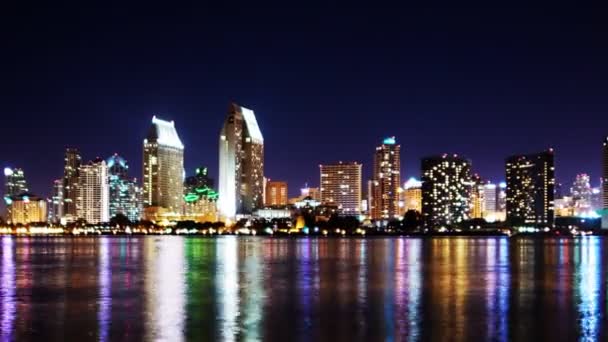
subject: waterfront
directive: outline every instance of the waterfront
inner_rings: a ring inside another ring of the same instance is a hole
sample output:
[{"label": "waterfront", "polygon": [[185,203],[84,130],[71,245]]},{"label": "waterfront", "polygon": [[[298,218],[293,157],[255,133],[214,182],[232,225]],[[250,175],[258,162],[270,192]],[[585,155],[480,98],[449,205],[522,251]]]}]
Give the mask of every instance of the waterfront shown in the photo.
[{"label": "waterfront", "polygon": [[606,324],[608,239],[599,237],[567,238],[474,238],[458,237],[412,238],[307,238],[293,239],[225,236],[216,238],[178,237],[18,237],[4,236],[0,249],[0,339],[95,340],[264,340],[283,341],[432,340],[478,341],[483,340],[605,340],[608,336]]}]

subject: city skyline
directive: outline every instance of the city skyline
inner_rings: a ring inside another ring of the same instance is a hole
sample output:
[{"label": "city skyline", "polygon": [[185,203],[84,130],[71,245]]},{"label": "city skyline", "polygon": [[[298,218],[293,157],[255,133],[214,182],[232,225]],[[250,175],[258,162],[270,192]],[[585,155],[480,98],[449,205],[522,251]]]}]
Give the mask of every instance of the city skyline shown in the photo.
[{"label": "city skyline", "polygon": [[[187,151],[185,170],[207,164],[211,175],[218,178],[217,133],[223,123],[226,103],[234,100],[255,110],[266,139],[266,177],[288,181],[292,197],[303,183],[316,184],[316,165],[351,159],[364,164],[364,179],[370,179],[373,149],[380,137],[395,136],[402,146],[402,178],[419,177],[418,162],[424,156],[455,152],[472,160],[475,172],[498,183],[504,179],[504,157],[555,148],[556,154],[556,175],[559,182],[568,183],[579,173],[589,173],[595,187],[600,175],[600,142],[608,134],[600,116],[608,111],[608,102],[602,88],[608,69],[602,29],[607,26],[601,19],[593,30],[585,24],[598,15],[589,9],[569,8],[565,13],[488,7],[471,10],[409,7],[406,12],[354,7],[345,12],[334,4],[324,7],[328,17],[311,8],[293,9],[282,6],[267,8],[248,5],[238,11],[178,7],[175,14],[161,24],[148,21],[144,16],[125,16],[102,7],[75,23],[67,13],[46,4],[37,12],[7,18],[3,22],[14,35],[5,48],[12,53],[3,55],[2,102],[6,142],[0,146],[0,165],[23,168],[30,179],[30,188],[42,196],[49,197],[53,180],[61,176],[62,166],[55,162],[68,146],[80,148],[82,155],[103,157],[117,153],[132,162],[132,174],[141,175],[139,139],[145,135],[147,122],[154,113],[176,122],[184,145],[192,147]],[[150,4],[148,12],[162,14],[165,9]],[[69,30],[52,24],[63,21],[72,23]],[[234,26],[224,26],[229,13]],[[76,55],[71,47],[80,46]]]}]

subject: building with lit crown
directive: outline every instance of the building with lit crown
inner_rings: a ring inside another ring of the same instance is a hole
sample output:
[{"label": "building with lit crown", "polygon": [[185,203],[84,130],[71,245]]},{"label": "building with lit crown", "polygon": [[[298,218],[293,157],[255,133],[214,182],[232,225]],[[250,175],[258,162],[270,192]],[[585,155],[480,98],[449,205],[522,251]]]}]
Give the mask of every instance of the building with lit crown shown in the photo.
[{"label": "building with lit crown", "polygon": [[347,216],[357,216],[361,214],[361,201],[362,197],[361,190],[362,164],[354,162],[348,163],[340,162],[336,164],[328,164],[320,165],[320,202],[324,205],[337,207],[340,214]]},{"label": "building with lit crown", "polygon": [[147,136],[143,143],[143,202],[146,218],[156,221],[163,215],[173,215],[181,213],[183,202],[184,162],[184,146],[176,130],[174,122],[162,120],[154,116]]},{"label": "building with lit crown", "polygon": [[101,159],[96,159],[88,164],[80,166],[78,170],[78,180],[76,204],[77,218],[85,220],[88,224],[95,224],[109,221],[109,197],[108,174],[108,170],[106,162]]},{"label": "building with lit crown", "polygon": [[197,222],[214,222],[218,220],[217,206],[218,194],[212,187],[214,182],[208,175],[208,171],[206,167],[200,167],[195,170],[195,175],[186,178],[184,190],[184,205],[183,220],[191,220]]},{"label": "building with lit crown", "polygon": [[395,136],[384,139],[382,145],[377,147],[374,156],[372,187],[371,189],[372,195],[371,204],[371,218],[377,220],[387,220],[399,217],[399,191],[401,179],[400,174],[401,165],[400,158],[400,145],[396,144]]},{"label": "building with lit crown", "polygon": [[6,207],[7,213],[7,217],[11,216],[12,203],[15,198],[20,195],[29,191],[23,170],[19,168],[11,168],[7,167],[4,169],[5,183],[5,190],[4,199]]},{"label": "building with lit crown", "polygon": [[424,158],[422,161],[422,211],[424,226],[429,229],[449,228],[461,222],[470,218],[470,197],[472,180],[471,171],[471,163],[467,160],[456,155],[446,155]]},{"label": "building with lit crown", "polygon": [[550,150],[545,152],[534,154],[513,156],[506,159],[506,175],[507,179],[506,200],[507,222],[514,227],[536,227],[541,228],[552,227],[554,223],[554,188],[555,184],[554,167],[554,152]]},{"label": "building with lit crown", "polygon": [[232,220],[238,215],[252,215],[255,209],[263,207],[264,197],[264,140],[253,110],[231,103],[229,107],[227,116],[220,133],[219,146],[219,192],[218,207],[222,219]]},{"label": "building with lit crown", "polygon": [[132,222],[140,220],[142,212],[142,190],[137,184],[136,179],[129,179],[128,174],[129,166],[126,160],[117,154],[115,154],[106,159],[108,170],[109,198],[109,216],[112,218],[119,214],[126,216]]}]

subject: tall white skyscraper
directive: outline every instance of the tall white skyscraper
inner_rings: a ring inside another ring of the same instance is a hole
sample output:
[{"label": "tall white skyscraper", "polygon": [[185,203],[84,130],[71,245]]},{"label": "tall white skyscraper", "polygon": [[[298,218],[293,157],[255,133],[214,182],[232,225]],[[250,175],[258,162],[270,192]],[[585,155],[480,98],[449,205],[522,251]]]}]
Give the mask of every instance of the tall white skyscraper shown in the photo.
[{"label": "tall white skyscraper", "polygon": [[109,198],[108,175],[108,170],[105,160],[98,159],[86,165],[80,165],[78,172],[78,182],[76,204],[77,217],[84,220],[88,223],[94,224],[109,221]]},{"label": "tall white skyscraper", "polygon": [[488,183],[483,185],[483,192],[484,196],[483,197],[484,202],[483,209],[483,218],[489,222],[493,222],[498,220],[497,215],[497,200],[498,196],[497,189],[497,185],[492,183]]},{"label": "tall white skyscraper", "polygon": [[172,213],[181,213],[184,201],[183,202],[184,161],[184,147],[178,135],[173,121],[164,121],[154,116],[152,120],[152,124],[146,139],[144,139],[143,164],[143,201],[145,207],[160,208],[164,211]]},{"label": "tall white skyscraper", "polygon": [[220,134],[219,149],[219,175],[218,208],[222,219],[233,219],[238,214],[251,214],[254,209],[262,207],[264,198],[264,140],[253,111],[233,103],[229,107],[228,114]]}]

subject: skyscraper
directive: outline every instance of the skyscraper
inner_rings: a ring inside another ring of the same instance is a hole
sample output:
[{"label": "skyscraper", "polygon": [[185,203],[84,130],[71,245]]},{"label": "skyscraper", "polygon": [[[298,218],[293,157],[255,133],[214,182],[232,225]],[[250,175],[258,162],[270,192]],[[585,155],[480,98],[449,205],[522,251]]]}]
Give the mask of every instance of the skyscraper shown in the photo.
[{"label": "skyscraper", "polygon": [[108,176],[108,170],[106,162],[100,159],[96,159],[88,164],[80,166],[78,172],[78,181],[76,205],[78,219],[84,219],[87,223],[94,224],[109,221],[109,199]]},{"label": "skyscraper", "polygon": [[265,206],[284,206],[288,204],[288,193],[287,182],[281,181],[270,181],[270,180],[266,183],[265,202]]},{"label": "skyscraper", "polygon": [[550,150],[537,154],[510,156],[506,161],[506,173],[507,181],[506,200],[507,220],[510,225],[516,227],[526,226],[545,227],[552,227],[554,223],[554,188],[555,184],[554,167],[554,152]]},{"label": "skyscraper", "polygon": [[399,216],[399,198],[400,176],[400,145],[397,145],[394,137],[389,137],[384,139],[382,145],[377,147],[374,156],[374,164],[372,184],[372,189],[371,218],[377,220],[388,220]]},{"label": "skyscraper", "polygon": [[19,168],[11,168],[7,167],[4,169],[5,181],[5,196],[16,196],[29,191],[23,170]]},{"label": "skyscraper", "polygon": [[480,176],[476,174],[472,176],[471,182],[470,203],[471,207],[470,214],[470,218],[474,218],[478,219],[483,218],[483,213],[485,209],[485,193],[483,183]]},{"label": "skyscraper", "polygon": [[570,191],[572,197],[574,209],[574,215],[578,217],[586,217],[593,214],[592,211],[592,189],[590,183],[590,179],[589,175],[585,174],[577,174],[572,187]]},{"label": "skyscraper", "polygon": [[219,191],[218,208],[223,219],[233,219],[237,214],[252,215],[254,209],[263,207],[264,181],[264,140],[253,111],[233,103],[229,107],[228,114],[220,133],[219,146]]},{"label": "skyscraper", "polygon": [[174,122],[161,120],[154,116],[147,136],[143,143],[143,198],[144,206],[154,210],[155,209],[172,213],[177,213],[181,212],[183,201],[184,159],[184,147],[175,128]]},{"label": "skyscraper", "polygon": [[115,153],[114,155],[105,160],[108,168],[109,190],[109,217],[112,218],[119,214],[125,215],[131,221],[137,221],[140,219],[142,210],[142,201],[141,203],[142,192],[135,179],[129,179],[128,174],[129,167],[127,161]]},{"label": "skyscraper", "polygon": [[361,214],[361,188],[362,164],[354,162],[350,163],[341,163],[333,164],[320,165],[320,200],[323,205],[337,206],[340,213],[347,216],[355,216]]},{"label": "skyscraper", "polygon": [[63,181],[60,179],[58,179],[53,182],[53,191],[52,196],[48,202],[48,212],[47,219],[49,223],[59,223],[63,215]]},{"label": "skyscraper", "polygon": [[602,219],[602,229],[608,229],[608,137],[606,137],[603,143],[603,154],[602,158],[603,160],[602,183],[603,202]]},{"label": "skyscraper", "polygon": [[63,189],[63,202],[64,200],[63,217],[68,221],[74,221],[77,215],[76,203],[78,188],[78,173],[81,162],[81,157],[79,151],[74,148],[68,148],[65,153],[64,166]]},{"label": "skyscraper", "polygon": [[423,219],[425,227],[429,229],[448,228],[470,218],[470,196],[472,183],[471,174],[471,165],[469,161],[456,155],[446,155],[424,158],[422,161],[422,209]]},{"label": "skyscraper", "polygon": [[493,222],[498,220],[498,216],[497,214],[498,210],[497,206],[498,200],[498,196],[497,185],[492,183],[488,183],[483,185],[484,200],[483,211],[483,218],[489,222]]},{"label": "skyscraper", "polygon": [[422,210],[422,182],[413,177],[404,183],[403,188],[403,193],[404,211],[414,210],[421,214]]},{"label": "skyscraper", "polygon": [[191,192],[195,192],[195,189],[200,188],[214,188],[214,180],[208,176],[208,168],[203,166],[202,166],[195,169],[195,175],[186,178],[184,184],[185,188],[184,191],[186,194]]}]

